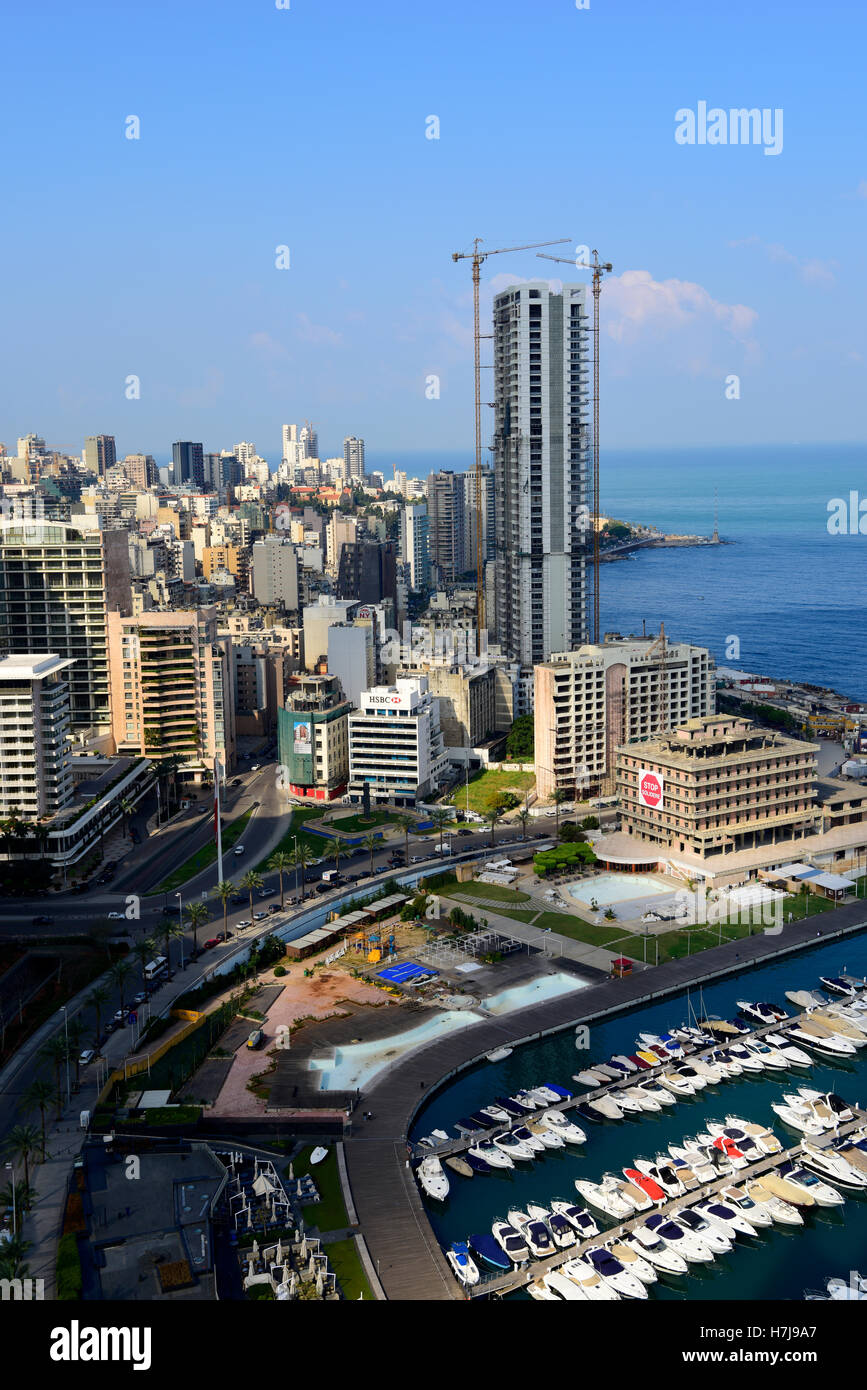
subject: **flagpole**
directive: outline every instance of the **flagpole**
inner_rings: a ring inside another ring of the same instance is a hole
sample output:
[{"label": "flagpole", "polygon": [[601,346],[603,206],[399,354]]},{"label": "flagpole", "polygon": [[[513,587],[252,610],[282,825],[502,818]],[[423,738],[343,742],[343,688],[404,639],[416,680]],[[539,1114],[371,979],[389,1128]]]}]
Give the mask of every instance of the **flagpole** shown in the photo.
[{"label": "flagpole", "polygon": [[218,759],[215,755],[214,763],[215,809],[215,827],[217,850],[218,874],[218,885],[223,883],[223,865],[219,791],[220,781],[220,765]]}]

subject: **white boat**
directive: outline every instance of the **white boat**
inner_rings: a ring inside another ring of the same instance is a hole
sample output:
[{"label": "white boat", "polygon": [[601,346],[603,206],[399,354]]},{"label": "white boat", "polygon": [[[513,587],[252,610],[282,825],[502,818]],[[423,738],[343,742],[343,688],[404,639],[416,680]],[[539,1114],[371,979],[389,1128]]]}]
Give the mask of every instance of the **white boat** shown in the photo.
[{"label": "white boat", "polygon": [[492,1139],[493,1145],[513,1160],[531,1161],[534,1157],[534,1151],[532,1147],[515,1138],[510,1134],[505,1134]]},{"label": "white boat", "polygon": [[446,1253],[446,1257],[459,1281],[466,1287],[470,1287],[479,1283],[480,1277],[479,1269],[470,1255],[468,1247],[465,1243],[455,1242]]},{"label": "white boat", "polygon": [[801,1163],[820,1177],[828,1179],[837,1186],[841,1186],[849,1190],[862,1191],[867,1187],[867,1175],[851,1165],[843,1156],[833,1150],[820,1148],[806,1140],[802,1144],[802,1154]]},{"label": "white boat", "polygon": [[594,1068],[588,1068],[574,1075],[572,1079],[582,1085],[594,1089],[606,1083],[609,1079],[605,1075]]},{"label": "white boat", "polygon": [[514,1167],[513,1160],[509,1154],[489,1142],[485,1142],[468,1148],[468,1153],[495,1168],[510,1169]]},{"label": "white boat", "polygon": [[533,1137],[540,1141],[543,1148],[565,1148],[565,1138],[556,1127],[545,1124],[538,1121],[532,1121],[526,1127]]},{"label": "white boat", "polygon": [[631,1088],[623,1088],[616,1091],[616,1103],[623,1113],[641,1114],[643,1108],[639,1101],[633,1098],[630,1094]]},{"label": "white boat", "polygon": [[559,1271],[551,1271],[542,1276],[542,1284],[553,1293],[555,1297],[567,1301],[586,1301],[587,1295],[584,1291],[574,1280],[570,1279]]},{"label": "white boat", "polygon": [[576,1243],[576,1233],[574,1228],[568,1220],[560,1213],[548,1210],[537,1204],[528,1204],[527,1212],[533,1220],[543,1222],[549,1231],[557,1248],[566,1248]]},{"label": "white boat", "polygon": [[750,1226],[754,1228],[770,1228],[773,1224],[773,1218],[767,1207],[753,1201],[742,1187],[733,1186],[722,1189],[718,1196],[718,1200],[722,1200],[727,1206],[742,1214]]},{"label": "white boat", "polygon": [[715,1255],[729,1252],[732,1248],[732,1239],[726,1232],[708,1222],[695,1208],[680,1207],[671,1212],[671,1219],[705,1244]]},{"label": "white boat", "polygon": [[510,1133],[512,1139],[524,1145],[534,1153],[543,1151],[546,1146],[541,1136],[530,1129],[528,1124],[519,1124],[512,1129]]},{"label": "white boat", "polygon": [[[311,1166],[319,1165],[327,1156],[329,1151],[327,1148],[319,1146],[314,1148],[310,1156],[310,1162]],[[434,1132],[434,1137],[438,1137],[436,1132]],[[443,1136],[446,1138],[449,1136]]]},{"label": "white boat", "polygon": [[502,1047],[487,1055],[487,1060],[492,1063],[497,1063],[511,1056],[513,1051],[512,1047]]},{"label": "white boat", "polygon": [[762,1153],[769,1156],[782,1151],[782,1146],[778,1138],[769,1128],[753,1122],[746,1121],[736,1116],[727,1115],[724,1123],[716,1121],[707,1121],[707,1131],[714,1137],[721,1135],[733,1139],[737,1144],[740,1138],[749,1138]]},{"label": "white boat", "polygon": [[416,1171],[418,1180],[425,1194],[432,1199],[442,1201],[449,1195],[449,1181],[439,1157],[431,1156],[422,1160]]},{"label": "white boat", "polygon": [[545,1258],[554,1252],[554,1243],[552,1235],[545,1222],[519,1209],[511,1209],[507,1214],[508,1221],[521,1235],[526,1242],[532,1255],[537,1258]]},{"label": "white boat", "polygon": [[762,1072],[765,1068],[763,1060],[750,1050],[742,1043],[734,1043],[726,1049],[727,1054],[734,1058],[740,1065],[743,1071],[755,1074]]},{"label": "white boat", "polygon": [[855,1055],[856,1049],[852,1043],[838,1036],[819,1032],[817,1025],[796,1025],[786,1029],[784,1035],[807,1049],[832,1058],[847,1058]]},{"label": "white boat", "polygon": [[716,1180],[721,1174],[708,1159],[696,1154],[692,1161],[672,1154],[672,1164],[678,1178],[688,1191]]},{"label": "white boat", "polygon": [[606,1082],[617,1080],[622,1080],[624,1073],[619,1069],[608,1064],[597,1064],[594,1069],[604,1077]]},{"label": "white boat", "polygon": [[863,1031],[863,1027],[859,1027],[844,1016],[833,1013],[829,1008],[823,1011],[817,1010],[809,1015],[812,1020],[828,1027],[834,1036],[841,1036],[853,1043],[856,1048],[864,1047],[867,1043],[867,1034]]},{"label": "white boat", "polygon": [[811,1198],[817,1205],[823,1207],[832,1207],[844,1204],[845,1199],[835,1188],[823,1182],[813,1173],[789,1160],[781,1165],[778,1171],[778,1176]]},{"label": "white boat", "polygon": [[509,1259],[515,1264],[520,1264],[529,1259],[529,1250],[523,1235],[508,1222],[499,1220],[492,1224],[492,1233],[495,1239]]},{"label": "white boat", "polygon": [[648,1080],[637,1083],[637,1088],[653,1099],[661,1106],[666,1107],[676,1104],[677,1098],[670,1089],[660,1085],[656,1080]]},{"label": "white boat", "polygon": [[623,1112],[613,1098],[609,1095],[604,1095],[599,1097],[590,1099],[586,1102],[592,1109],[606,1118],[613,1120],[619,1120],[623,1119]]},{"label": "white boat", "polygon": [[684,1185],[677,1176],[676,1170],[664,1157],[658,1156],[655,1162],[642,1159],[636,1160],[633,1166],[646,1176],[650,1178],[670,1197],[683,1195],[685,1191]]},{"label": "white boat", "polygon": [[828,1298],[833,1301],[867,1301],[867,1279],[859,1275],[857,1271],[852,1271],[848,1280],[837,1277],[829,1278],[826,1283]]},{"label": "white boat", "polygon": [[648,1218],[646,1224],[652,1232],[666,1247],[679,1255],[688,1263],[708,1263],[714,1259],[713,1253],[708,1245],[694,1234],[688,1231],[679,1223],[661,1214],[657,1214]]},{"label": "white boat", "polygon": [[597,1209],[617,1220],[626,1219],[634,1215],[634,1208],[618,1189],[616,1185],[607,1187],[603,1184],[598,1184],[582,1179],[575,1179],[574,1184],[576,1189],[585,1201]]},{"label": "white boat", "polygon": [[685,1096],[689,1096],[695,1094],[695,1089],[687,1079],[674,1072],[661,1072],[658,1079],[661,1085],[665,1087],[676,1095]]},{"label": "white boat", "polygon": [[717,1049],[712,1055],[717,1064],[724,1068],[730,1077],[735,1077],[741,1075],[744,1070],[740,1062],[725,1049]]},{"label": "white boat", "polygon": [[493,1104],[482,1107],[478,1113],[490,1118],[492,1124],[510,1124],[514,1117],[509,1115],[502,1107]]},{"label": "white boat", "polygon": [[632,1272],[604,1245],[587,1247],[581,1258],[589,1263],[604,1281],[619,1294],[623,1297],[641,1299],[647,1298],[647,1289],[644,1283]]},{"label": "white boat", "polygon": [[817,1006],[822,1006],[828,1002],[825,997],[817,992],[803,990],[785,991],[786,998],[797,1006],[802,1009],[806,1009]]},{"label": "white boat", "polygon": [[615,1054],[611,1059],[613,1063],[618,1063],[625,1068],[626,1072],[637,1072],[638,1068],[635,1062],[628,1056],[624,1054]]},{"label": "white boat", "polygon": [[773,1023],[788,1016],[786,1011],[778,1006],[766,1003],[755,1003],[741,1000],[736,1002],[737,1007],[743,1014],[761,1024]]},{"label": "white boat", "polygon": [[530,1088],[528,1093],[535,1099],[537,1105],[546,1106],[558,1103],[564,1098],[551,1088],[545,1085],[542,1085]]},{"label": "white boat", "polygon": [[713,1085],[718,1084],[729,1077],[728,1070],[717,1063],[713,1062],[708,1058],[691,1058],[690,1065],[699,1076],[704,1078],[707,1084]]},{"label": "white boat", "polygon": [[527,1287],[528,1296],[537,1301],[560,1301],[558,1295],[552,1290],[541,1280],[530,1283]]},{"label": "white boat", "polygon": [[529,1111],[539,1108],[542,1104],[550,1104],[550,1102],[541,1102],[533,1095],[529,1089],[523,1089],[516,1092],[512,1098],[519,1104],[523,1106]]},{"label": "white boat", "polygon": [[767,1033],[764,1038],[769,1044],[777,1048],[786,1058],[790,1065],[805,1068],[812,1065],[812,1059],[808,1054],[777,1033]]},{"label": "white boat", "polygon": [[680,1255],[668,1247],[646,1226],[642,1225],[634,1228],[623,1243],[631,1246],[640,1256],[654,1267],[665,1272],[673,1274],[685,1274],[688,1269],[687,1261]]},{"label": "white boat", "polygon": [[704,1089],[708,1083],[707,1077],[699,1073],[695,1068],[690,1061],[679,1065],[671,1070],[677,1075],[687,1080],[692,1087],[694,1091],[699,1091]]},{"label": "white boat", "polygon": [[622,1099],[628,1099],[636,1103],[640,1111],[650,1113],[657,1113],[661,1111],[662,1107],[661,1103],[639,1085],[633,1085],[618,1092],[618,1097]]},{"label": "white boat", "polygon": [[760,1040],[753,1040],[744,1044],[751,1053],[760,1059],[765,1067],[771,1070],[786,1070],[789,1064],[787,1059],[781,1051]]},{"label": "white boat", "polygon": [[[794,1226],[803,1226],[803,1218],[797,1207],[769,1190],[760,1180],[746,1185],[747,1196],[753,1201],[758,1208],[767,1212],[775,1224]],[[723,1195],[730,1190],[724,1188]]]},{"label": "white boat", "polygon": [[551,1202],[551,1209],[553,1213],[563,1216],[572,1226],[580,1238],[585,1240],[599,1233],[599,1227],[591,1214],[584,1209],[561,1199],[556,1199]]},{"label": "white boat", "polygon": [[580,1258],[572,1258],[562,1265],[560,1271],[565,1277],[575,1282],[582,1291],[587,1299],[595,1301],[614,1301],[619,1299],[620,1295],[607,1282],[602,1280],[590,1264]]},{"label": "white boat", "polygon": [[615,1183],[619,1192],[628,1201],[635,1211],[640,1212],[651,1210],[655,1207],[654,1201],[639,1187],[628,1179],[620,1180],[613,1174],[604,1174],[603,1182],[611,1181],[612,1187]]},{"label": "white boat", "polygon": [[819,1092],[813,1089],[805,1087],[799,1087],[797,1091],[798,1096],[806,1103],[812,1107],[818,1119],[828,1119],[829,1123],[837,1125],[856,1119],[855,1112],[843,1099],[833,1092]]},{"label": "white boat", "polygon": [[579,1145],[586,1142],[587,1137],[584,1131],[575,1123],[566,1119],[559,1110],[550,1110],[543,1113],[542,1120],[553,1130],[562,1135],[563,1139],[568,1143]]},{"label": "white boat", "polygon": [[711,1225],[720,1229],[731,1238],[739,1235],[754,1237],[757,1233],[755,1228],[740,1211],[722,1201],[718,1196],[696,1203],[694,1210]]},{"label": "white boat", "polygon": [[781,1102],[772,1102],[771,1107],[783,1122],[791,1128],[807,1135],[817,1137],[824,1133],[826,1127],[806,1111],[800,1112]]}]

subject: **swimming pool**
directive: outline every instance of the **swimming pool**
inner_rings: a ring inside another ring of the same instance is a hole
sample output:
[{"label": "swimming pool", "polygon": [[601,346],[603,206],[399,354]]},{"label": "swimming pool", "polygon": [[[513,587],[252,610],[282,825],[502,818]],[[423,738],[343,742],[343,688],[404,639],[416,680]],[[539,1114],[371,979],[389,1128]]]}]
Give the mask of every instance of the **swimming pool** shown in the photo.
[{"label": "swimming pool", "polygon": [[674,892],[674,887],[665,885],[655,878],[639,874],[603,874],[589,881],[565,886],[561,891],[589,907],[594,899],[601,907],[631,899]]},{"label": "swimming pool", "polygon": [[332,1058],[310,1058],[309,1070],[322,1072],[320,1089],[324,1091],[363,1089],[378,1072],[413,1050],[437,1038],[480,1021],[480,1014],[452,1010],[437,1015],[412,1029],[394,1036],[365,1043],[351,1044],[335,1051]]},{"label": "swimming pool", "polygon": [[559,973],[554,973],[541,976],[525,984],[507,989],[486,997],[482,1002],[487,1012],[494,1014],[502,1014],[571,992],[576,992],[588,987],[589,982],[581,980],[575,976]]}]

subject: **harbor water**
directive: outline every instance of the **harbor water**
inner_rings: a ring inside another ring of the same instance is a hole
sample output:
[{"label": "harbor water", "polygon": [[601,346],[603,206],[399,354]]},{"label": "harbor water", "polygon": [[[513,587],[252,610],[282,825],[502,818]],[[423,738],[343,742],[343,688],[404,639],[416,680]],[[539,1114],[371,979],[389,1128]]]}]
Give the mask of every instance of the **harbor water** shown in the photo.
[{"label": "harbor water", "polygon": [[[576,1177],[598,1182],[606,1172],[617,1173],[638,1158],[650,1158],[728,1115],[769,1125],[787,1148],[803,1137],[786,1128],[770,1107],[798,1085],[836,1091],[849,1101],[867,1103],[867,1047],[850,1060],[831,1063],[816,1057],[810,1067],[731,1078],[657,1112],[597,1123],[575,1117],[588,1138],[584,1146],[545,1151],[532,1162],[466,1179],[448,1169],[450,1192],[444,1204],[423,1199],[434,1230],[443,1248],[476,1232],[490,1232],[492,1222],[531,1201],[546,1206],[558,1198],[584,1205],[573,1184]],[[589,1026],[589,1048],[578,1051],[574,1029],[520,1046],[502,1063],[481,1063],[438,1092],[417,1116],[410,1136],[414,1141],[438,1128],[455,1137],[454,1122],[500,1096],[550,1081],[583,1094],[573,1074],[614,1054],[634,1052],[639,1032],[659,1033],[688,1021],[690,1013],[736,1017],[738,999],[778,1003],[793,1015],[799,1011],[784,998],[786,989],[820,989],[819,975],[867,974],[867,939],[861,936],[840,943],[818,946],[730,980],[707,986],[701,994],[679,995]],[[867,1275],[867,1195],[845,1193],[845,1206],[806,1211],[803,1227],[772,1226],[750,1241],[739,1238],[732,1251],[682,1277],[661,1276],[648,1292],[652,1300],[801,1300],[806,1289],[821,1289],[828,1275],[848,1276],[851,1269]],[[614,1223],[594,1212],[602,1233]],[[524,1289],[508,1297],[528,1299]],[[580,1016],[580,1000],[576,998],[576,1021]]]}]

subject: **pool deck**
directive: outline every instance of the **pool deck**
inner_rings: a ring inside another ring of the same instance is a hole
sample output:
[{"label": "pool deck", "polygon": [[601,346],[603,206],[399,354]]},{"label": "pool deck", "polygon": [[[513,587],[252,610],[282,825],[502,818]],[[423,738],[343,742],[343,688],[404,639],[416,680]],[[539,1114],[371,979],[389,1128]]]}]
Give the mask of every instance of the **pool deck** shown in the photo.
[{"label": "pool deck", "polygon": [[[589,987],[573,995],[555,998],[487,1021],[437,1042],[389,1068],[388,1074],[369,1088],[355,1114],[345,1148],[347,1178],[364,1237],[387,1299],[418,1301],[464,1300],[465,1295],[452,1274],[429,1223],[415,1177],[409,1165],[407,1138],[415,1113],[437,1088],[496,1048],[539,1038],[574,1024],[612,1015],[703,983],[740,972],[809,947],[844,938],[867,927],[867,904],[859,902],[787,927],[777,936],[764,932],[613,981],[597,974]],[[362,1118],[370,1110],[373,1119]]]}]

